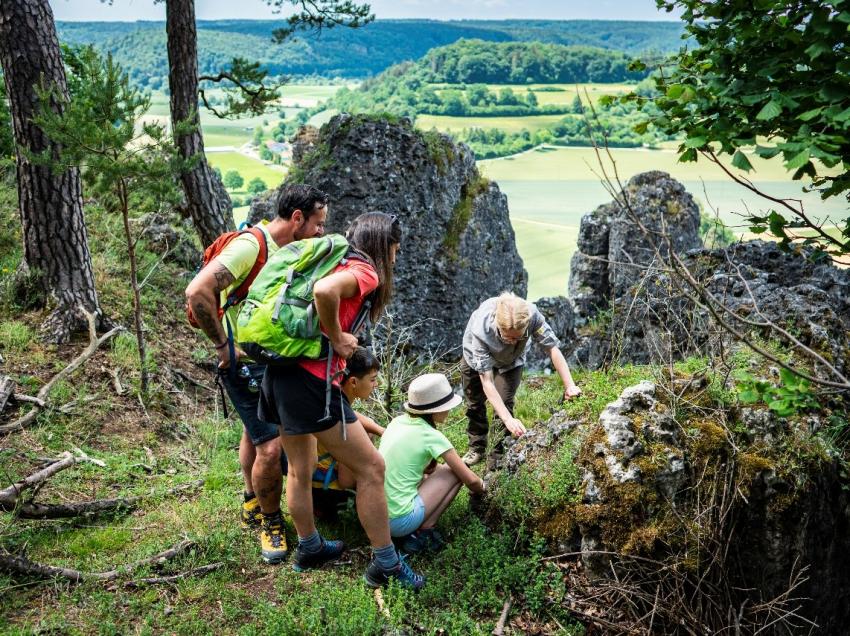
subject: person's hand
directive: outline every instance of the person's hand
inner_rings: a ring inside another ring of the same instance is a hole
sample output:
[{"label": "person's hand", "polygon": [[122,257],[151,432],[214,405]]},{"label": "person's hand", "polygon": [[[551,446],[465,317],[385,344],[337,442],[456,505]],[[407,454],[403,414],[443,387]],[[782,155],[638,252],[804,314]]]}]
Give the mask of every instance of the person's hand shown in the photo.
[{"label": "person's hand", "polygon": [[526,429],[522,422],[516,418],[512,417],[507,420],[504,423],[509,432],[515,437],[521,437],[526,431]]},{"label": "person's hand", "polygon": [[582,394],[581,389],[575,384],[571,384],[565,388],[564,396],[564,400],[568,400],[574,397],[576,397]]},{"label": "person's hand", "polygon": [[345,332],[341,332],[337,340],[330,341],[333,349],[340,357],[347,360],[351,357],[358,347],[358,339],[352,334]]},{"label": "person's hand", "polygon": [[[227,345],[216,349],[216,353],[219,360],[218,368],[223,370],[229,368],[231,362],[230,357],[230,347]],[[235,346],[236,364],[243,357],[246,355],[238,346]]]}]

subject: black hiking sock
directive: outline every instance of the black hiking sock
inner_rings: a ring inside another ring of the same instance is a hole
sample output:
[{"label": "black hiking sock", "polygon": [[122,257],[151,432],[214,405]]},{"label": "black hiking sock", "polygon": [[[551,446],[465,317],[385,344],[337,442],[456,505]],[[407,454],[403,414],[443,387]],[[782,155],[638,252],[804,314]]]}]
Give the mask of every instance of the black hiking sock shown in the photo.
[{"label": "black hiking sock", "polygon": [[264,527],[283,526],[284,524],[282,516],[279,508],[276,512],[268,513],[263,512],[263,523]]},{"label": "black hiking sock", "polygon": [[256,496],[255,492],[243,492],[243,497],[245,502],[247,502],[255,498],[256,498]]}]

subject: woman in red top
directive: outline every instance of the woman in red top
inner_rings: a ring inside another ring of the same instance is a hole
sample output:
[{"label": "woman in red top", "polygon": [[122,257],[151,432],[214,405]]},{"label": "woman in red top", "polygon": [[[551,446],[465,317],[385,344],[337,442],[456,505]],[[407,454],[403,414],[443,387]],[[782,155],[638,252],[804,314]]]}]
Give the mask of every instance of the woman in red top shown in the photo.
[{"label": "woman in red top", "polygon": [[[280,423],[283,431],[281,441],[289,461],[286,492],[288,507],[300,540],[294,558],[294,567],[298,572],[317,567],[338,557],[344,548],[341,541],[323,540],[314,526],[311,486],[316,462],[316,439],[334,456],[353,471],[358,486],[356,501],[359,518],[373,548],[373,559],[367,570],[367,583],[385,585],[391,578],[414,588],[422,587],[425,580],[399,559],[391,540],[384,486],[384,465],[383,460],[336,384],[332,388],[330,418],[325,418],[327,361],[304,361],[291,367],[269,367],[263,382],[259,413],[261,420]],[[397,217],[382,213],[367,213],[356,218],[347,232],[347,240],[360,256],[350,258],[314,285],[314,300],[320,322],[333,350],[332,374],[345,368],[345,361],[358,347],[357,337],[349,331],[366,297],[372,294],[371,318],[377,320],[392,295],[393,266],[401,241],[401,228]]]}]

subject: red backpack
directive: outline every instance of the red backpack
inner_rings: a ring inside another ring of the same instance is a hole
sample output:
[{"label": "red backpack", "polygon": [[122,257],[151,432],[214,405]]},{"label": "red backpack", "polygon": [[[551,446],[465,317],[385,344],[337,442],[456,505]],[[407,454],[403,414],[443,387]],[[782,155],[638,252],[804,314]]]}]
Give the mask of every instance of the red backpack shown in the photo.
[{"label": "red backpack", "polygon": [[[243,301],[248,294],[249,288],[268,259],[268,249],[265,232],[257,227],[250,227],[240,231],[227,232],[221,235],[204,251],[201,269],[207,266],[232,240],[245,233],[250,233],[257,239],[259,246],[259,252],[253,267],[240,285],[229,294],[223,307],[218,307],[218,319],[222,319],[227,309]],[[200,327],[192,312],[191,307],[187,304],[186,310],[190,325],[196,328]]]}]

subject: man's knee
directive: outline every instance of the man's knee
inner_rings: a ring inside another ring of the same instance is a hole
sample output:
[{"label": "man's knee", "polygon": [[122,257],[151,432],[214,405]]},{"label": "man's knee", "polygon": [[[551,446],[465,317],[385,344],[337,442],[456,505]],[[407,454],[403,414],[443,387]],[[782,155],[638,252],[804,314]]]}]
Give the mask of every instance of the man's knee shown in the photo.
[{"label": "man's knee", "polygon": [[367,460],[363,462],[356,468],[352,468],[358,483],[379,482],[383,485],[385,473],[385,463],[383,457],[376,451]]},{"label": "man's knee", "polygon": [[277,463],[280,461],[281,447],[279,438],[275,437],[258,445],[255,445],[257,460],[266,463]]}]

